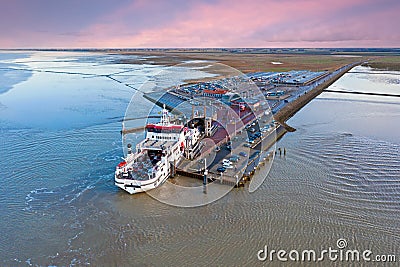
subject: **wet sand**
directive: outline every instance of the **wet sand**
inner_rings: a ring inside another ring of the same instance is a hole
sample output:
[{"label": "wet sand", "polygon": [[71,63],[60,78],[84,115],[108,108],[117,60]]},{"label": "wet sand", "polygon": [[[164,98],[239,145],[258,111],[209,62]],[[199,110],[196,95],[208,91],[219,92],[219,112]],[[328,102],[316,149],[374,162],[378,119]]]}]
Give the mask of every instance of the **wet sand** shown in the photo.
[{"label": "wet sand", "polygon": [[[221,63],[237,69],[245,73],[252,72],[274,72],[294,70],[302,70],[321,71],[325,70],[332,71],[357,60],[362,60],[368,57],[360,57],[356,58],[346,57],[335,57],[331,55],[315,55],[309,54],[305,55],[285,54],[267,54],[247,53],[211,52],[200,53],[188,52],[141,52],[125,52],[120,54],[147,56],[144,60],[134,59],[123,59],[119,63],[132,64],[136,64],[141,63],[171,66],[189,61],[200,60],[204,60]],[[219,74],[216,69],[205,70]],[[283,63],[278,65],[270,62],[278,62]]]},{"label": "wet sand", "polygon": [[400,71],[400,56],[386,56],[388,57],[383,57],[375,58],[364,65],[369,67],[380,70],[395,71]]}]

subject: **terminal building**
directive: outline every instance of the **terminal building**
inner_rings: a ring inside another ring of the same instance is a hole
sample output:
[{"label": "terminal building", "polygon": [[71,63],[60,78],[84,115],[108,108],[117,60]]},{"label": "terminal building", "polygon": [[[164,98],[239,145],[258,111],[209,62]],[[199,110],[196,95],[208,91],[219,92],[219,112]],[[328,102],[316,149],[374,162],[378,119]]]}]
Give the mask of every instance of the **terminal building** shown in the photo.
[{"label": "terminal building", "polygon": [[247,76],[260,87],[265,86],[268,84],[282,85],[295,86],[305,86],[310,84],[314,82],[319,79],[320,79],[329,74],[329,72],[325,71],[314,72],[305,70],[297,71],[294,70],[286,72],[260,72],[248,74]]},{"label": "terminal building", "polygon": [[288,71],[290,72],[280,73],[277,75],[279,76],[272,79],[272,83],[293,86],[305,86],[310,84],[314,82],[319,79],[320,79],[329,74],[329,73],[325,71],[321,72],[301,71]]},{"label": "terminal building", "polygon": [[216,98],[222,98],[225,94],[229,92],[228,90],[219,89],[213,90],[204,89],[202,95],[204,96]]}]

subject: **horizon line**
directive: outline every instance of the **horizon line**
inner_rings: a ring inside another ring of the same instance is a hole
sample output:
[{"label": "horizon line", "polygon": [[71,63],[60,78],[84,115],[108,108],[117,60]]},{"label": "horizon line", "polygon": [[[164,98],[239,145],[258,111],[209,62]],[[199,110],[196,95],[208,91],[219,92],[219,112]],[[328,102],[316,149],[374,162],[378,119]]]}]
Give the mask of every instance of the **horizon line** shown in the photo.
[{"label": "horizon line", "polygon": [[225,50],[240,49],[256,50],[259,49],[286,49],[291,50],[296,49],[315,50],[320,49],[324,50],[331,49],[363,49],[367,50],[368,49],[395,50],[400,49],[400,45],[399,47],[358,47],[353,47],[142,47],[138,48],[130,47],[106,47],[102,48],[90,47],[81,47],[67,48],[53,47],[37,48],[33,47],[27,48],[0,48],[0,50],[149,50],[147,49],[156,50],[186,50],[184,49],[191,50],[220,50],[227,49]]}]

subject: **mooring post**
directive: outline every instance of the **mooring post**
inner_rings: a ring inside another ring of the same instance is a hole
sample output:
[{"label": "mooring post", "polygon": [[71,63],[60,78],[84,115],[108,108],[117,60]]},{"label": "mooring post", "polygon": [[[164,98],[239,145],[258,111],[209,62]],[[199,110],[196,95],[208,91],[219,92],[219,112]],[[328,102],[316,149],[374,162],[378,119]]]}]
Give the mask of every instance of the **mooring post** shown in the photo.
[{"label": "mooring post", "polygon": [[207,170],[204,171],[203,180],[203,193],[206,194],[207,194],[207,174],[208,174]]},{"label": "mooring post", "polygon": [[208,172],[207,170],[206,159],[204,159],[205,169],[203,179],[203,193],[206,194],[207,194],[207,176]]},{"label": "mooring post", "polygon": [[175,158],[172,164],[171,177],[174,178],[176,174],[176,160]]}]

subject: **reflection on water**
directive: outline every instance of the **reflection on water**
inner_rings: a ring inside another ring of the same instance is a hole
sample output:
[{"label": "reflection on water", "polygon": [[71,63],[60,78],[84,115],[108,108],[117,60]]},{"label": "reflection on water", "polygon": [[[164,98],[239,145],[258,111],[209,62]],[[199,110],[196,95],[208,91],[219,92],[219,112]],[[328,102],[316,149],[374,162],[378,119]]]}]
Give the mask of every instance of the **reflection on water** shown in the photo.
[{"label": "reflection on water", "polygon": [[[12,89],[14,85],[24,81],[28,79],[32,74],[31,70],[26,69],[26,65],[22,64],[17,64],[16,61],[24,58],[29,57],[29,54],[22,53],[18,53],[0,52],[0,94],[3,94],[7,92]],[[20,69],[20,71],[14,71],[14,69]],[[1,104],[0,107],[1,109]]]},{"label": "reflection on water", "polygon": [[[57,265],[84,264],[112,266],[151,265],[259,265],[256,252],[266,246],[285,249],[316,249],[335,245],[337,238],[346,238],[351,248],[370,249],[377,253],[399,254],[400,237],[398,231],[400,221],[399,206],[400,200],[399,145],[400,107],[396,99],[323,93],[287,122],[298,130],[286,135],[277,145],[287,149],[286,157],[277,157],[270,173],[263,185],[254,194],[240,188],[235,189],[219,201],[203,207],[188,209],[171,207],[158,202],[145,194],[129,195],[116,189],[113,183],[113,169],[122,154],[119,122],[113,118],[122,117],[132,92],[129,88],[100,75],[131,70],[132,77],[124,76],[124,83],[140,85],[145,75],[150,76],[160,67],[129,65],[115,66],[111,56],[75,54],[39,53],[25,58],[14,59],[36,69],[43,68],[53,70],[97,74],[93,77],[71,74],[33,72],[33,76],[23,83],[16,83],[0,100],[8,109],[0,109],[0,149],[2,185],[0,189],[0,228],[3,235],[0,244],[1,265]],[[400,92],[398,84],[379,81],[365,73],[350,73],[331,86],[359,91],[367,90]],[[59,98],[59,105],[52,103]],[[142,112],[138,104],[138,116]]]},{"label": "reflection on water", "polygon": [[[358,92],[375,93],[400,94],[399,90],[400,80],[400,73],[395,71],[376,71],[369,67],[357,66],[348,73],[341,78],[339,82],[334,83],[330,88],[332,90],[356,91]],[[400,100],[398,99],[379,98],[377,99],[373,97],[371,98],[365,98],[377,101],[385,101],[389,100],[394,101]],[[354,99],[360,100],[358,96],[354,95]]]}]

